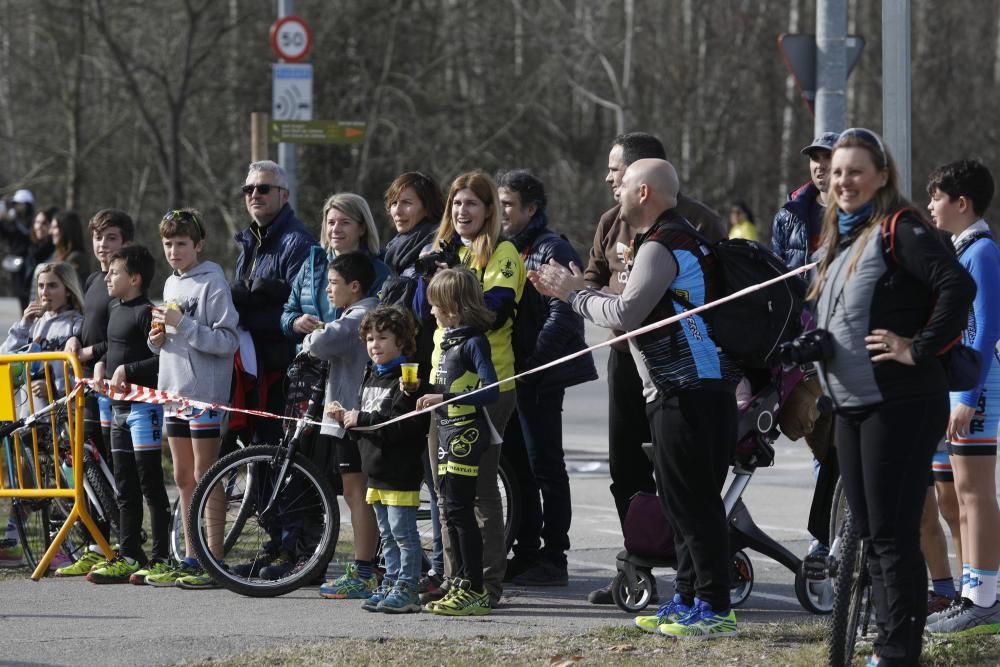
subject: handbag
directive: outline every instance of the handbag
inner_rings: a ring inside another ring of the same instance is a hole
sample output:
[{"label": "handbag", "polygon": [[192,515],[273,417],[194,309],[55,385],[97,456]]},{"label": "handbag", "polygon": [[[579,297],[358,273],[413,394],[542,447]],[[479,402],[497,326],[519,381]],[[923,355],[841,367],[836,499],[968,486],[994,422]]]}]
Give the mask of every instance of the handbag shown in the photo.
[{"label": "handbag", "polygon": [[960,343],[953,346],[945,353],[939,357],[944,367],[950,391],[967,391],[975,388],[979,382],[982,365],[982,359],[979,351]]}]

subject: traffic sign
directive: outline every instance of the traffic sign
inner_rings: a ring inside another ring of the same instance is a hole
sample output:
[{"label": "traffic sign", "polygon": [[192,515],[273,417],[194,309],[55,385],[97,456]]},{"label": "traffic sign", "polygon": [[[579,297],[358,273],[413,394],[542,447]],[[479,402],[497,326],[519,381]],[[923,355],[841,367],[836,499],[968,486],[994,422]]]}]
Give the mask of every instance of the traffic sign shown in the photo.
[{"label": "traffic sign", "polygon": [[281,143],[312,144],[346,144],[363,143],[366,135],[366,123],[362,122],[323,120],[300,121],[296,120],[276,120],[269,123],[270,142]]},{"label": "traffic sign", "polygon": [[[814,34],[783,34],[778,37],[778,44],[787,68],[794,78],[802,96],[808,108],[812,113],[815,100],[816,88],[816,60],[817,46]],[[864,40],[861,36],[853,35],[848,35],[845,40],[848,77],[858,61],[865,44]]]},{"label": "traffic sign", "polygon": [[312,120],[313,102],[312,98],[313,86],[313,69],[311,64],[274,64],[272,72],[273,79],[272,94],[272,120],[298,120],[305,121]]},{"label": "traffic sign", "polygon": [[305,59],[311,49],[312,41],[312,33],[307,23],[301,18],[297,16],[286,16],[273,23],[270,30],[270,45],[277,57],[287,62],[297,62]]}]

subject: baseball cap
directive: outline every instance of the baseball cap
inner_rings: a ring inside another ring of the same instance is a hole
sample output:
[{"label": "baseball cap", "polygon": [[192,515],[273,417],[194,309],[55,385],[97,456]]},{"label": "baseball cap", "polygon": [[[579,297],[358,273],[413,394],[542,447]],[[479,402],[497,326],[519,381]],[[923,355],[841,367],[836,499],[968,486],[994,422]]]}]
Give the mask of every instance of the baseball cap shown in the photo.
[{"label": "baseball cap", "polygon": [[20,189],[15,192],[12,200],[14,203],[33,204],[34,200],[33,193],[27,189]]},{"label": "baseball cap", "polygon": [[815,138],[811,144],[803,148],[800,152],[804,155],[809,155],[816,150],[820,150],[831,151],[839,138],[839,133],[833,132],[824,132]]}]

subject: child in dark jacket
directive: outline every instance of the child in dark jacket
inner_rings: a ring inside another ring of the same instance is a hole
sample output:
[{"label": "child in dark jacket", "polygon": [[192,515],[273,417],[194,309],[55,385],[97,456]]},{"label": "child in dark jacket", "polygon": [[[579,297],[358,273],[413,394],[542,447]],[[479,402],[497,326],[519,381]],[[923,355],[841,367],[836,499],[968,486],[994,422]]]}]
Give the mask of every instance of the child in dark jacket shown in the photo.
[{"label": "child in dark jacket", "polygon": [[[423,476],[421,456],[426,442],[428,419],[424,415],[370,431],[350,431],[351,438],[358,442],[363,470],[368,476],[367,502],[373,506],[381,535],[385,565],[385,575],[381,585],[362,605],[365,610],[392,613],[420,612],[418,585],[421,565],[421,546],[418,532],[416,511],[420,503],[420,487]],[[404,390],[401,366],[415,349],[416,325],[410,313],[398,307],[380,307],[364,315],[359,331],[370,358],[360,392],[360,408],[346,412],[336,409],[330,414],[347,428],[374,426],[415,410],[417,395]]]}]

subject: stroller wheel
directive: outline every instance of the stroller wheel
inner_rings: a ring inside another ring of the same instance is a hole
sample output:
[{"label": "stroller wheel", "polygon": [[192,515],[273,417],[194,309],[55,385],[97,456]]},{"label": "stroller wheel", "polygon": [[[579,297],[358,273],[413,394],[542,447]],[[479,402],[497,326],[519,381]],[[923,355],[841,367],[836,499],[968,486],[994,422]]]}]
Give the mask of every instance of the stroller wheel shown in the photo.
[{"label": "stroller wheel", "polygon": [[806,574],[806,565],[804,561],[795,576],[795,590],[798,600],[804,609],[814,614],[825,615],[832,612],[834,602],[833,579],[828,576],[822,579],[810,579]]},{"label": "stroller wheel", "polygon": [[630,581],[629,577],[624,571],[619,570],[612,583],[611,590],[613,600],[620,609],[628,613],[637,613],[645,608],[650,603],[654,589],[653,576],[650,570],[635,568],[636,575],[634,581]]},{"label": "stroller wheel", "polygon": [[754,573],[752,564],[748,556],[742,549],[733,554],[732,561],[730,601],[733,607],[737,607],[744,603],[752,591],[754,579]]}]

